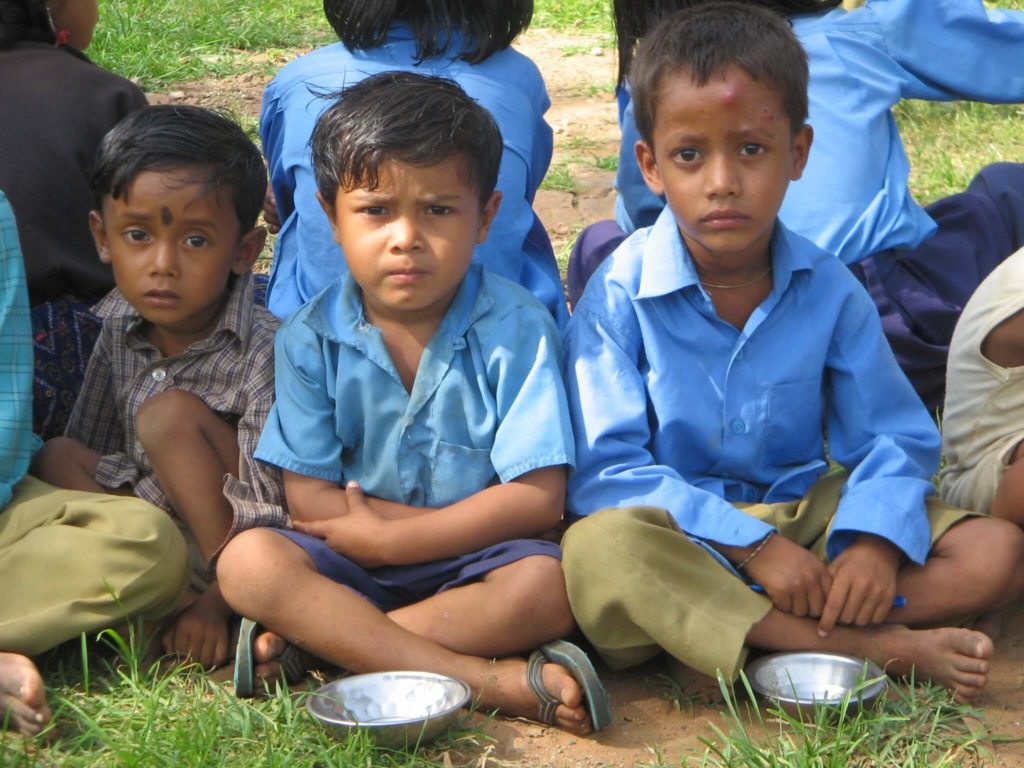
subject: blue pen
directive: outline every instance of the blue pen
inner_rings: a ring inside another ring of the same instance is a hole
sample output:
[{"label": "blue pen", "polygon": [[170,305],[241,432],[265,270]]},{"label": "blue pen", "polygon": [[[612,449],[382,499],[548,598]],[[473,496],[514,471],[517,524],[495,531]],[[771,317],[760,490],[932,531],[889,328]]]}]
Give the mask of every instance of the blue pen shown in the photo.
[{"label": "blue pen", "polygon": [[[904,608],[907,604],[906,596],[901,595],[896,595],[893,600],[892,605],[893,608]],[[767,594],[765,589],[760,584],[751,584],[750,588],[754,591],[761,594]]]}]

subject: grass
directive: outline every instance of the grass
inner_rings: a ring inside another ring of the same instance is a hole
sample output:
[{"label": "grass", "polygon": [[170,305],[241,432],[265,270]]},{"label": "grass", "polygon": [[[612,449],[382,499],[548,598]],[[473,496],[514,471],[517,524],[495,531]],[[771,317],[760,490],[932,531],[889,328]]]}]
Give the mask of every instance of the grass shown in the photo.
[{"label": "grass", "polygon": [[889,694],[858,710],[855,691],[835,710],[819,708],[807,716],[789,714],[776,705],[768,705],[767,718],[753,702],[755,697],[745,676],[741,675],[738,690],[719,679],[732,727],[729,733],[713,725],[714,738],[701,738],[706,748],[703,756],[686,759],[683,765],[705,768],[865,768],[872,766],[898,766],[905,768],[980,766],[991,760],[991,737],[980,724],[978,712],[967,705],[953,703],[947,690],[929,685],[890,686]]},{"label": "grass", "polygon": [[330,766],[441,767],[464,765],[487,751],[479,731],[457,729],[427,749],[393,750],[376,747],[363,732],[343,741],[335,740],[308,717],[303,704],[310,691],[292,691],[280,686],[263,699],[247,701],[235,698],[230,688],[211,679],[194,666],[147,660],[134,631],[126,638],[109,631],[102,633],[100,643],[71,653],[60,650],[50,656],[43,670],[50,687],[50,703],[59,729],[52,730],[48,747],[12,734],[0,735],[0,768],[62,766],[70,768],[147,767],[206,767],[326,768]]}]

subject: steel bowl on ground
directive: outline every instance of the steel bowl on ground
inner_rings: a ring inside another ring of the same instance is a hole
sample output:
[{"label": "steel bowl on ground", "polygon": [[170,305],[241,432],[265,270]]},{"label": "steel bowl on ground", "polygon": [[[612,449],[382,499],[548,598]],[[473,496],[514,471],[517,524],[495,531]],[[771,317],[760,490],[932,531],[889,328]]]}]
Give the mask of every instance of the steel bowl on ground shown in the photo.
[{"label": "steel bowl on ground", "polygon": [[321,687],[307,699],[306,706],[310,715],[339,739],[345,738],[357,728],[365,729],[376,744],[389,747],[406,747],[429,742],[447,730],[470,699],[471,692],[467,684],[455,678],[435,673],[411,671],[395,671],[356,675],[335,680]]},{"label": "steel bowl on ground", "polygon": [[746,669],[746,676],[754,692],[772,702],[777,702],[784,711],[794,716],[812,716],[816,707],[840,708],[849,695],[847,711],[851,713],[881,695],[887,687],[887,676],[875,663],[861,658],[839,654],[818,652],[791,652],[766,655],[751,662]]}]

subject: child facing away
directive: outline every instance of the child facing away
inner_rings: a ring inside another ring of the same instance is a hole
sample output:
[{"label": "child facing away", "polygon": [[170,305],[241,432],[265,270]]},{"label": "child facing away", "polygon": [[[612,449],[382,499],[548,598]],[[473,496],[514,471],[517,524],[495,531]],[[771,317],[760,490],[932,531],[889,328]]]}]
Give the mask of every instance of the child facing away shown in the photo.
[{"label": "child facing away", "polygon": [[211,667],[228,661],[228,623],[231,613],[206,567],[228,538],[246,526],[284,523],[283,492],[277,472],[251,457],[273,400],[273,338],[278,321],[254,302],[250,270],[262,248],[267,231],[256,225],[266,187],[266,169],[258,149],[235,122],[215,112],[191,106],[154,106],[133,113],[106,135],[98,153],[93,181],[97,208],[89,217],[100,259],[112,266],[118,287],[102,302],[103,328],[64,437],[49,440],[35,462],[37,476],[60,487],[135,495],[165,509],[175,517],[189,541],[193,568],[192,599],[163,636],[164,649]]},{"label": "child facing away", "polygon": [[[872,659],[891,672],[930,677],[970,700],[984,689],[994,642],[983,633],[942,623],[996,609],[1021,595],[1024,535],[1006,521],[975,517],[934,500],[930,478],[936,469],[940,436],[892,356],[870,298],[839,260],[785,227],[776,217],[790,181],[801,176],[813,135],[806,121],[807,58],[785,20],[769,11],[733,2],[672,15],[643,41],[634,61],[631,80],[640,133],[639,162],[653,193],[666,195],[668,205],[652,227],[635,232],[595,273],[567,329],[567,384],[577,440],[577,466],[569,486],[569,510],[584,519],[570,526],[563,541],[567,591],[580,628],[614,669],[639,664],[662,651],[705,675],[737,676],[748,649],[835,651]],[[823,417],[830,455],[846,471],[828,475]]]},{"label": "child facing away", "polygon": [[[872,296],[897,359],[931,413],[942,405],[948,346],[959,312],[982,279],[1005,258],[1024,244],[1024,164],[996,163],[981,170],[965,191],[922,207],[910,193],[910,167],[892,108],[902,99],[946,100],[967,99],[990,103],[1024,102],[1024,68],[1020,51],[1024,37],[1024,11],[988,7],[980,0],[871,0],[850,12],[838,7],[838,0],[747,0],[786,15],[810,60],[809,112],[816,143],[802,178],[790,186],[779,214],[782,222],[846,263]],[[636,161],[635,144],[639,138],[626,79],[635,45],[658,20],[673,10],[696,6],[715,0],[614,0],[620,64],[622,142],[617,177],[616,223],[602,222],[583,234],[569,263],[569,292],[574,304],[592,270],[625,234],[654,223],[665,202],[648,189]]]},{"label": "child facing away", "polygon": [[943,500],[1024,526],[1024,453],[1021,447],[1024,436],[1021,419],[1024,401],[1024,254],[1024,248],[1009,257],[985,279],[965,306],[952,337],[947,376],[948,384],[942,422],[945,465],[940,474],[939,490]]},{"label": "child facing away", "polygon": [[345,270],[345,262],[316,198],[317,188],[307,146],[318,116],[328,107],[323,95],[352,85],[371,74],[389,70],[405,70],[452,79],[493,115],[502,134],[503,150],[497,185],[503,201],[486,240],[477,246],[475,259],[485,267],[526,287],[539,298],[563,327],[568,317],[559,271],[547,233],[531,206],[552,157],[552,132],[543,117],[550,104],[543,80],[535,64],[509,46],[528,27],[533,11],[533,0],[406,0],[400,3],[377,0],[324,0],[324,11],[340,41],[302,56],[284,67],[268,85],[264,97],[259,127],[281,226],[276,245],[267,305],[278,317],[286,317]]},{"label": "child facing away", "polygon": [[[218,577],[229,605],[268,629],[250,645],[241,637],[235,671],[258,671],[289,643],[341,667],[357,672],[414,669],[450,674],[470,684],[479,706],[585,733],[611,722],[607,698],[586,655],[560,638],[573,628],[556,544],[540,538],[559,524],[564,506],[566,467],[573,463],[573,443],[560,366],[562,352],[553,318],[527,290],[472,263],[474,246],[485,239],[502,197],[494,188],[503,145],[495,121],[454,82],[408,71],[376,74],[341,92],[317,123],[311,144],[319,198],[345,256],[348,270],[283,324],[277,338],[277,398],[255,456],[281,469],[293,528],[245,531],[227,545],[218,563]],[[539,647],[528,660],[509,657]],[[252,680],[239,679],[239,691],[248,692]]]},{"label": "child facing away", "polygon": [[14,219],[5,195],[0,191],[0,370],[4,371],[0,384],[0,564],[4,593],[0,606],[0,728],[11,727],[32,736],[47,726],[51,718],[41,674],[30,657],[66,641],[120,623],[134,614],[154,619],[173,609],[187,585],[186,545],[177,529],[162,511],[142,500],[58,489],[25,474],[40,441],[31,431],[32,346],[25,272]]},{"label": "child facing away", "polygon": [[97,260],[87,218],[93,207],[90,180],[93,160],[103,136],[127,114],[146,105],[146,97],[135,84],[92,63],[83,52],[90,44],[98,19],[97,0],[0,0],[0,104],[4,105],[0,128],[0,184],[16,213],[29,288],[35,350],[33,430],[45,438],[62,435],[83,378],[90,352],[99,334],[100,322],[88,309],[115,285],[110,267]]}]

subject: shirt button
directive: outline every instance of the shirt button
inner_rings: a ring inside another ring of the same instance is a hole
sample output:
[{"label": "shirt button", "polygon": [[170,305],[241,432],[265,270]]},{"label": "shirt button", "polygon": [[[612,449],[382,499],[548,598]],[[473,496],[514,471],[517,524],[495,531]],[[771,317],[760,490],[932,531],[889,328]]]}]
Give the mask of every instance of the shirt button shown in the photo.
[{"label": "shirt button", "polygon": [[154,381],[161,382],[166,379],[167,373],[164,368],[158,368],[152,371],[151,376]]},{"label": "shirt button", "polygon": [[742,434],[747,431],[747,427],[745,422],[740,419],[736,419],[731,422],[731,429],[734,434]]}]

